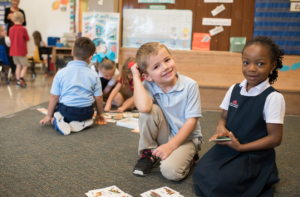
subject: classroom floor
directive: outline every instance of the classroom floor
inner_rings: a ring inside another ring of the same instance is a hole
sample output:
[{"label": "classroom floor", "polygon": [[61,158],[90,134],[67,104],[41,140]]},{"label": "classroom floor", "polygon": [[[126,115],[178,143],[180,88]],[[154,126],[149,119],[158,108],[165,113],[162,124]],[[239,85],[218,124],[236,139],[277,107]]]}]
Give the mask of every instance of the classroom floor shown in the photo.
[{"label": "classroom floor", "polygon": [[0,117],[6,116],[26,109],[44,102],[49,101],[51,85],[53,80],[53,75],[48,76],[41,73],[38,73],[35,80],[32,80],[31,74],[27,74],[25,79],[27,84],[27,88],[22,88],[16,87],[16,81],[10,81],[10,85],[7,85],[5,80],[0,81]]}]

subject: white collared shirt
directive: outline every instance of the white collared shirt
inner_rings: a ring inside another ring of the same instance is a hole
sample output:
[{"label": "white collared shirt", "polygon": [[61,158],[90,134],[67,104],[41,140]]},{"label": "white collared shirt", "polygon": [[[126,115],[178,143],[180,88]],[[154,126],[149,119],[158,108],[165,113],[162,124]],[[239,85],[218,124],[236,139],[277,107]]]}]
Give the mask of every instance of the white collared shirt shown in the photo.
[{"label": "white collared shirt", "polygon": [[[285,101],[283,95],[280,93],[275,91],[268,95],[264,106],[263,115],[266,122],[267,123],[279,124],[283,124],[284,122],[285,108]],[[247,92],[246,89],[247,84],[247,80],[245,79],[240,85],[241,89],[240,94],[244,96],[256,96],[263,92],[265,90],[270,86],[270,85],[267,78],[267,80],[252,88]],[[221,108],[225,110],[228,110],[230,102],[230,98],[235,84],[229,88],[229,89],[226,94],[220,107]]]}]

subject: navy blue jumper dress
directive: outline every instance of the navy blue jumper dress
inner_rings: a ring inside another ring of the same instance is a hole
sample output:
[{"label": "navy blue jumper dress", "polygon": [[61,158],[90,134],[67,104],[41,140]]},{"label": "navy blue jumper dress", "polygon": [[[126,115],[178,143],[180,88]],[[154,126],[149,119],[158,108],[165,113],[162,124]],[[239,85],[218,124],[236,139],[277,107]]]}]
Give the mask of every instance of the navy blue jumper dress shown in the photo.
[{"label": "navy blue jumper dress", "polygon": [[[273,191],[271,186],[279,181],[278,172],[275,161],[275,152],[274,148],[263,150],[244,152],[238,152],[226,146],[216,144],[201,158],[196,167],[193,175],[193,179],[197,196],[216,197],[253,197],[260,196],[266,197],[273,196]],[[263,111],[266,99],[270,93],[276,91],[273,87],[269,87],[260,94],[256,96],[244,96],[240,94],[241,88],[237,83],[232,92],[230,100],[230,105],[228,109],[226,124],[226,128],[234,134],[241,144],[245,144],[255,141],[268,135],[265,121],[263,117]]]}]

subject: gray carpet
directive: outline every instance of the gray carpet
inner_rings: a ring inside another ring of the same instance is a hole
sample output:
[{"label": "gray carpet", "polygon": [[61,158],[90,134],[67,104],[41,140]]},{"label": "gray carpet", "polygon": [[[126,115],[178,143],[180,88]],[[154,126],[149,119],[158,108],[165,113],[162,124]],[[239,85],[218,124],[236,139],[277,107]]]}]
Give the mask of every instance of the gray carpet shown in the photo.
[{"label": "gray carpet", "polygon": [[[151,174],[146,177],[137,177],[132,174],[132,169],[138,157],[137,152],[139,134],[133,133],[127,128],[119,127],[112,123],[103,126],[95,125],[81,132],[65,136],[56,131],[50,124],[40,127],[38,123],[45,115],[32,108],[17,113],[11,118],[0,118],[0,196],[52,196],[75,196],[85,196],[86,191],[114,185],[135,197],[148,190],[160,187],[167,186],[176,190],[186,197],[195,197],[191,173],[185,180],[178,182],[169,181],[162,177],[158,167],[154,168]],[[284,135],[282,143],[276,150],[277,154],[277,163],[281,180],[275,187],[275,196],[279,197],[294,196],[300,196],[300,146],[298,142],[300,138],[300,116],[286,116],[284,127]],[[220,116],[220,112],[203,112],[201,123],[205,143],[202,147],[201,156],[214,144],[206,141],[215,131],[216,124]],[[39,105],[47,109],[47,103]]]}]

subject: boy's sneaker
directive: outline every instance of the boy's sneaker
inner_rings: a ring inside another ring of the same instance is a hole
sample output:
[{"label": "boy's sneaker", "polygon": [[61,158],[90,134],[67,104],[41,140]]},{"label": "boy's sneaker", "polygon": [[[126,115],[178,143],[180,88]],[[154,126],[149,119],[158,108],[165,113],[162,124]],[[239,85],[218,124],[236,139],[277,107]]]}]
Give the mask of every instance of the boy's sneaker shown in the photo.
[{"label": "boy's sneaker", "polygon": [[26,88],[27,86],[24,79],[20,79],[21,87]]},{"label": "boy's sneaker", "polygon": [[151,150],[144,150],[144,151],[140,158],[137,162],[133,170],[133,173],[136,175],[145,176],[151,172],[151,168],[155,166],[158,162],[158,159],[155,158],[155,156],[153,156]]},{"label": "boy's sneaker", "polygon": [[80,121],[73,121],[69,123],[70,128],[72,132],[78,132],[89,126],[91,126],[93,123],[93,119],[89,119],[89,120],[78,122]]},{"label": "boy's sneaker", "polygon": [[19,79],[16,84],[16,87],[21,87],[21,83]]},{"label": "boy's sneaker", "polygon": [[59,131],[62,135],[69,135],[71,132],[69,124],[64,121],[64,117],[59,113],[61,112],[55,112],[54,115],[54,119],[53,123],[55,127],[55,129]]}]

